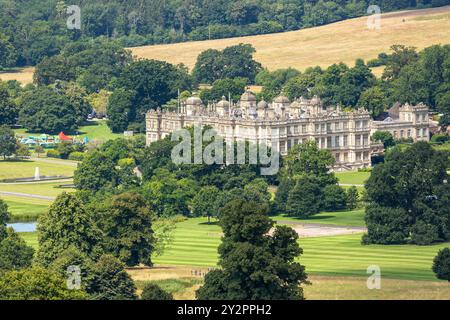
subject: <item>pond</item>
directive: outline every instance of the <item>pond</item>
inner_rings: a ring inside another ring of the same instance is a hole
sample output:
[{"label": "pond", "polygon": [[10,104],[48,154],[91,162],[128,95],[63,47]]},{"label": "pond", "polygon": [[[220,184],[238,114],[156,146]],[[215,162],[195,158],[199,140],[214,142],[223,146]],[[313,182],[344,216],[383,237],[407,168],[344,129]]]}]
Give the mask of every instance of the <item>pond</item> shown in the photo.
[{"label": "pond", "polygon": [[28,222],[26,223],[16,223],[8,224],[7,227],[12,227],[16,232],[21,233],[28,233],[35,232],[37,229],[37,222]]}]

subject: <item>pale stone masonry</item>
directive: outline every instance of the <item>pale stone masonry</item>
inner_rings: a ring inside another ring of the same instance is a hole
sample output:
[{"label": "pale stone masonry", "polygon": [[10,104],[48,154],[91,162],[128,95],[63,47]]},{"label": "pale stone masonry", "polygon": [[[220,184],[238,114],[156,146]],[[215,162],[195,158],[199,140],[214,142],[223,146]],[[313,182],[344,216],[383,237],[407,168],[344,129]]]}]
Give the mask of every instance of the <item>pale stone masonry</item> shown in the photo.
[{"label": "pale stone masonry", "polygon": [[416,106],[412,106],[408,104],[402,106],[399,104],[394,105],[388,112],[388,116],[382,121],[373,121],[372,128],[372,134],[378,131],[387,131],[391,133],[396,140],[401,139],[406,139],[411,138],[415,141],[429,141],[430,134],[429,131],[430,126],[429,115],[429,108],[421,103]]},{"label": "pale stone masonry", "polygon": [[[401,108],[399,120],[395,119],[379,122],[373,121],[369,113],[365,109],[360,109],[350,112],[344,111],[339,107],[324,106],[320,99],[316,97],[309,99],[300,98],[291,103],[287,97],[279,96],[270,104],[264,101],[257,102],[255,95],[247,90],[241,97],[240,101],[235,104],[226,101],[224,96],[220,102],[209,103],[206,107],[199,98],[192,97],[181,103],[176,113],[159,109],[148,112],[146,116],[146,132],[147,144],[162,139],[171,133],[184,127],[209,125],[228,141],[248,141],[259,144],[264,143],[284,155],[296,144],[300,144],[308,140],[315,140],[320,148],[325,148],[330,150],[336,159],[336,170],[347,170],[371,166],[371,156],[383,152],[382,148],[379,143],[372,143],[370,137],[375,131],[385,130],[398,132],[399,137],[410,134],[414,140],[428,140],[425,136],[427,132],[428,109],[422,105],[414,107],[408,105]],[[398,128],[393,123],[398,123]]]}]

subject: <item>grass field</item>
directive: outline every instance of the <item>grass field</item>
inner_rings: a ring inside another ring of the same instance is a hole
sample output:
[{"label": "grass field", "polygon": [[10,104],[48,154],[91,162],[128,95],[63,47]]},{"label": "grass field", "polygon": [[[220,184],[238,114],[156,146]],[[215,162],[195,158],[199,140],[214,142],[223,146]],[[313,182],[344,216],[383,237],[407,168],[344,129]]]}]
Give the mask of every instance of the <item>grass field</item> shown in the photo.
[{"label": "grass field", "polygon": [[71,183],[71,181],[65,182],[49,182],[21,184],[0,184],[0,191],[21,193],[37,195],[42,196],[55,197],[63,192],[73,192],[76,190],[72,188],[62,188],[58,187],[64,184]]},{"label": "grass field", "polygon": [[[346,236],[324,237],[300,239],[300,245],[304,250],[304,254],[300,260],[307,268],[309,273],[325,275],[358,276],[365,277],[368,265],[380,265],[384,277],[388,278],[412,280],[434,280],[431,268],[432,260],[439,249],[450,246],[450,244],[445,244],[423,247],[409,245],[397,246],[364,246],[360,245],[361,235],[350,235]],[[207,225],[205,219],[191,219],[179,224],[174,234],[174,242],[164,255],[155,259],[156,263],[167,265],[189,265],[209,267],[215,266],[217,259],[217,248],[221,240],[221,229],[216,225]]]},{"label": "grass field", "polygon": [[7,196],[7,197],[2,196],[1,198],[5,201],[8,206],[8,209],[11,214],[11,218],[10,222],[15,222],[36,221],[38,217],[42,214],[46,212],[51,203],[50,201],[46,201],[37,199],[32,199],[12,197]]},{"label": "grass field", "polygon": [[[77,168],[70,162],[65,163],[63,160],[55,161],[45,159],[41,161],[0,161],[0,180],[18,178],[33,177],[35,168],[39,167],[42,176],[47,175],[56,175],[73,176],[73,172]],[[24,221],[34,221],[49,208],[52,202],[51,200],[38,199],[13,195],[8,195],[0,194],[0,198],[6,201],[11,215],[11,222]],[[71,183],[71,180],[64,180],[60,182],[38,182],[14,184],[10,183],[0,183],[0,191],[35,195],[49,197],[55,197],[64,192],[74,192],[73,188],[59,188],[59,186]]]},{"label": "grass field", "polygon": [[[361,234],[340,236],[308,238],[303,238],[299,242],[305,253],[300,258],[300,262],[306,266],[307,272],[313,275],[367,277],[366,271],[369,266],[376,265],[380,267],[383,279],[420,280],[432,281],[436,279],[431,270],[432,260],[440,249],[450,246],[449,242],[430,246],[398,245],[392,246],[382,246],[378,245],[368,246],[361,245]],[[155,263],[162,265],[189,266],[197,266],[192,268],[204,268],[216,266],[218,257],[217,248],[221,241],[221,229],[216,224],[208,225],[205,218],[192,219],[179,223],[177,228],[174,232],[174,240],[172,244],[163,255],[154,259]],[[37,233],[24,234],[27,242],[37,248]]]},{"label": "grass field", "polygon": [[[254,58],[270,70],[291,67],[303,70],[308,67],[318,65],[324,67],[341,61],[352,66],[357,58],[362,58],[366,60],[376,58],[379,53],[388,51],[393,44],[403,44],[417,47],[419,49],[435,44],[445,44],[450,43],[450,6],[445,7],[383,14],[381,21],[381,30],[369,30],[367,26],[367,17],[363,17],[344,21],[319,27],[283,33],[236,38],[175,44],[150,46],[132,48],[133,54],[140,58],[163,60],[176,64],[183,63],[192,69],[199,53],[210,48],[220,49],[241,43],[248,43],[253,45],[257,51]],[[377,68],[376,73],[380,75],[381,69]]]},{"label": "grass field", "polygon": [[90,141],[93,140],[102,141],[106,141],[118,138],[123,137],[123,134],[118,134],[112,133],[107,125],[106,121],[102,120],[103,121],[95,121],[91,122],[87,125],[83,126],[78,129],[79,133],[78,138],[84,139],[84,137],[88,137]]},{"label": "grass field", "polygon": [[307,219],[299,219],[294,217],[290,217],[282,215],[272,217],[272,219],[278,222],[290,222],[307,223],[320,224],[342,226],[361,227],[365,226],[364,218],[365,210],[360,208],[359,210],[338,212],[330,212],[332,213],[325,212],[311,217]]},{"label": "grass field", "polygon": [[[380,290],[368,290],[366,285],[367,277],[346,277],[310,275],[308,279],[312,284],[304,286],[306,300],[388,300],[392,299],[411,300],[432,299],[430,300],[445,299],[450,299],[450,287],[446,282],[430,281],[416,281],[392,279],[382,279]],[[195,291],[203,284],[203,277],[191,275],[194,270],[205,273],[208,269],[203,269],[178,266],[164,266],[158,265],[154,268],[148,269],[129,269],[128,272],[136,283],[139,295],[145,284],[150,282],[158,284],[165,290],[173,294],[174,298],[178,300],[193,300],[195,297]]]},{"label": "grass field", "polygon": [[347,277],[313,276],[310,279],[313,285],[305,286],[305,298],[311,300],[450,300],[450,287],[446,282],[430,281],[417,281],[390,279],[381,278],[381,290],[368,290],[366,284],[367,278]]},{"label": "grass field", "polygon": [[[88,136],[89,140],[105,141],[118,138],[123,136],[123,134],[116,134],[111,131],[107,125],[106,120],[102,120],[98,121],[91,121],[82,126],[75,132],[64,132],[71,137],[75,137],[81,140]],[[39,135],[42,133],[37,133],[29,132],[25,129],[14,129],[16,135],[20,137],[27,137],[31,135]]]},{"label": "grass field", "polygon": [[350,172],[339,172],[335,173],[336,177],[339,179],[339,183],[343,184],[352,185],[363,185],[365,182],[370,176],[370,172],[369,172],[348,171]]},{"label": "grass field", "polygon": [[29,178],[34,177],[36,167],[39,167],[41,177],[42,176],[55,176],[59,175],[68,177],[72,177],[74,172],[76,168],[72,165],[63,165],[60,163],[56,163],[36,161],[31,160],[15,161],[8,161],[0,160],[0,180],[10,179],[25,178]]},{"label": "grass field", "polygon": [[28,245],[32,247],[37,251],[38,249],[38,237],[37,232],[32,232],[34,233],[20,233],[20,236],[25,240]]}]

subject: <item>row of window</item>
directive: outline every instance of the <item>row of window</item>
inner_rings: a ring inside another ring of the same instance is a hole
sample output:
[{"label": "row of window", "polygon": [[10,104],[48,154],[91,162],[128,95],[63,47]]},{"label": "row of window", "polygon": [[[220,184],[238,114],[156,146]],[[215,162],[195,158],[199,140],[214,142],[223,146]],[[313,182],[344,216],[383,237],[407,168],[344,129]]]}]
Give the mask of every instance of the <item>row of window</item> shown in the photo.
[{"label": "row of window", "polygon": [[[346,152],[342,154],[340,153],[335,153],[334,156],[336,160],[337,163],[345,163],[349,162],[349,153]],[[355,161],[357,162],[362,161],[366,161],[370,160],[370,156],[369,152],[365,151],[367,152],[356,152],[355,155]]]}]

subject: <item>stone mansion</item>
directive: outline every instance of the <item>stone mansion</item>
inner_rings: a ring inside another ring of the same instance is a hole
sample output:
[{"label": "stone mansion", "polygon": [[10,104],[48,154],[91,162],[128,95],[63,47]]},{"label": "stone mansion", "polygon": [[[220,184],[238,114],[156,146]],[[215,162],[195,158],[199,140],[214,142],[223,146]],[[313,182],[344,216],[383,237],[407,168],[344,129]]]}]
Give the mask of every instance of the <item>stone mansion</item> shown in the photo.
[{"label": "stone mansion", "polygon": [[162,139],[171,133],[184,127],[209,125],[227,141],[249,141],[253,143],[264,143],[284,155],[295,145],[310,140],[315,140],[320,148],[329,149],[336,159],[336,170],[347,170],[371,166],[371,156],[383,152],[382,144],[371,142],[371,135],[377,131],[390,131],[397,139],[404,138],[411,138],[415,141],[429,141],[428,107],[424,105],[412,106],[407,104],[403,106],[397,105],[390,109],[387,117],[379,121],[374,121],[368,111],[360,109],[349,112],[343,110],[339,107],[324,106],[321,100],[317,96],[310,99],[300,98],[292,102],[285,96],[279,96],[270,103],[263,101],[258,102],[254,94],[247,90],[241,97],[239,102],[235,103],[229,102],[223,97],[221,101],[204,105],[200,98],[194,97],[189,98],[179,105],[177,112],[171,112],[161,109],[149,111],[146,115],[146,134],[147,144]]}]

